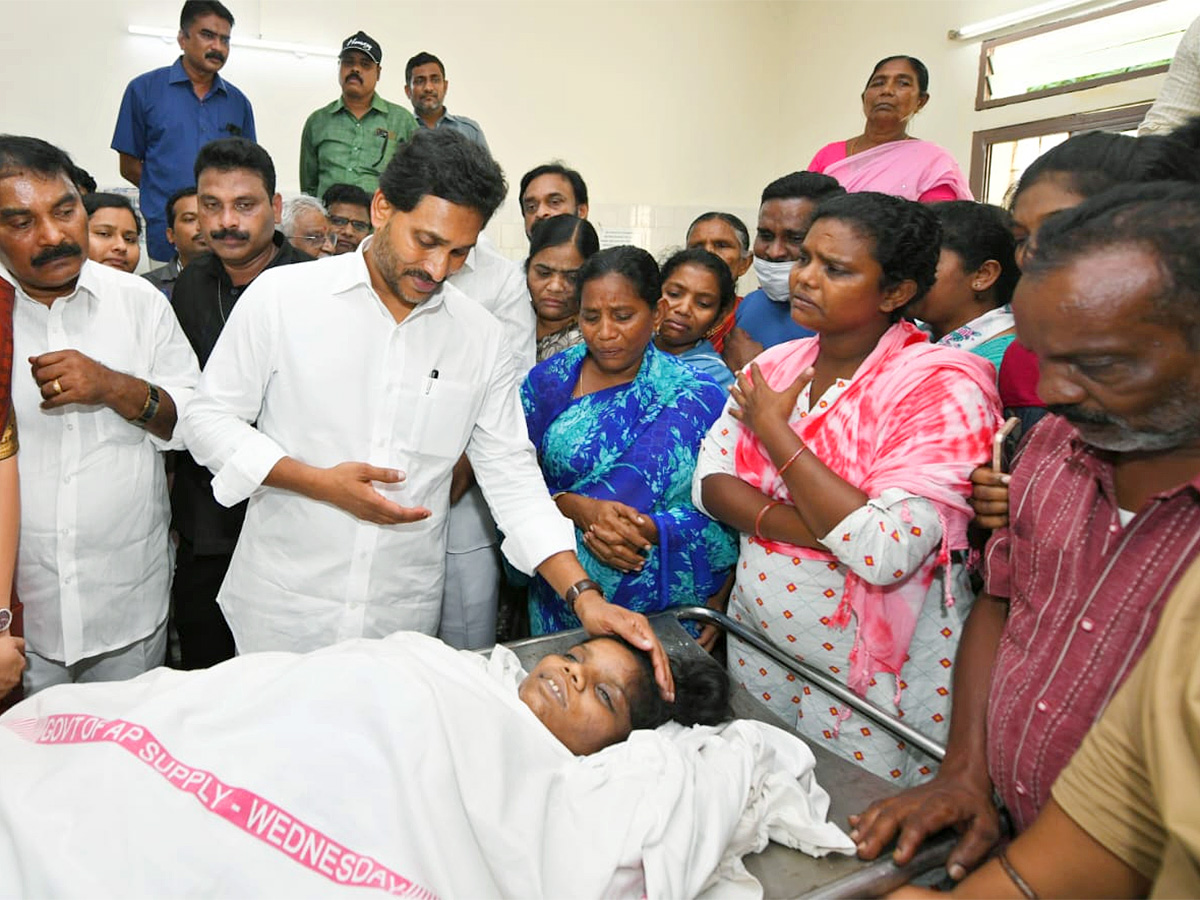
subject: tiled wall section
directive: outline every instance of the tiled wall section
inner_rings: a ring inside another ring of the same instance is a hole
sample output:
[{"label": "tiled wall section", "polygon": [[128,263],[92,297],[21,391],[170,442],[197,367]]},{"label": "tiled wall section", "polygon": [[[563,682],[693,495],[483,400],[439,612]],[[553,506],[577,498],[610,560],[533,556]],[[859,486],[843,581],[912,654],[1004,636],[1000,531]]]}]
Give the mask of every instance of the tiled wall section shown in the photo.
[{"label": "tiled wall section", "polygon": [[[715,208],[711,206],[663,206],[595,203],[590,206],[588,218],[597,229],[603,246],[629,242],[648,250],[661,263],[674,251],[684,246],[687,228],[696,217]],[[505,255],[514,260],[523,261],[527,252],[528,244],[516,204],[510,201],[499,210],[487,229],[487,234]],[[725,207],[718,210],[735,214],[746,223],[753,240],[758,207]],[[751,269],[738,285],[740,294],[754,289],[756,282]]]}]

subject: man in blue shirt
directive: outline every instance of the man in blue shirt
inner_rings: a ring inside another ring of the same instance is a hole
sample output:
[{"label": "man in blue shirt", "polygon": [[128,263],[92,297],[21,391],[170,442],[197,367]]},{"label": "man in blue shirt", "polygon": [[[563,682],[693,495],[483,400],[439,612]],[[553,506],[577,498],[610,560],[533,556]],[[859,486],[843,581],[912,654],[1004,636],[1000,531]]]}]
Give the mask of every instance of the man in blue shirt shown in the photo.
[{"label": "man in blue shirt", "polygon": [[789,279],[791,268],[800,255],[800,248],[818,204],[824,198],[846,192],[833,177],[811,172],[795,172],[771,182],[762,193],[753,248],[753,268],[761,287],[745,296],[736,311],[736,325],[724,342],[723,357],[735,373],[766,348],[788,341],[811,336],[813,332],[796,324],[791,317]]},{"label": "man in blue shirt", "polygon": [[165,208],[168,197],[177,190],[194,184],[193,165],[199,149],[214,139],[233,136],[256,140],[252,106],[243,94],[217,74],[227,60],[234,18],[219,0],[188,0],[183,4],[177,41],[183,55],[170,66],[144,73],[131,81],[125,91],[111,145],[119,154],[121,175],[140,189],[139,205],[146,224],[147,249],[151,258],[162,263],[172,258],[173,251],[166,238]]}]

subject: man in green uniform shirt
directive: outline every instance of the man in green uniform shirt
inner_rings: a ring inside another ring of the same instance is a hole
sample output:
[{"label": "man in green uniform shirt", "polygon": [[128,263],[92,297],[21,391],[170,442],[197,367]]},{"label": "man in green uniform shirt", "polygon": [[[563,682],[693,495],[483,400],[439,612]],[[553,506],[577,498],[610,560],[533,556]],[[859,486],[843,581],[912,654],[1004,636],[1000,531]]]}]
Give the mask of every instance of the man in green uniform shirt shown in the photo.
[{"label": "man in green uniform shirt", "polygon": [[343,41],[340,55],[339,82],[343,91],[340,98],[312,113],[307,120],[302,133],[300,157],[300,188],[305,193],[319,198],[334,183],[354,184],[371,194],[377,189],[378,179],[400,143],[406,141],[418,128],[416,121],[409,111],[380,97],[375,90],[381,71],[382,49],[374,39],[360,31]]}]

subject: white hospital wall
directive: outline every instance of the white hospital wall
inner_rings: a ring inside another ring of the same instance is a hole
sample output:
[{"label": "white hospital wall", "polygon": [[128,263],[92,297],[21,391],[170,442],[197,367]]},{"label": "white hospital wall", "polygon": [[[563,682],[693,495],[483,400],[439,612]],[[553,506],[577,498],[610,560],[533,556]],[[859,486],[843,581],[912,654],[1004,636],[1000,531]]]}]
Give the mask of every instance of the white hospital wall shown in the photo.
[{"label": "white hospital wall", "polygon": [[[750,214],[762,185],[777,173],[780,158],[770,146],[745,140],[769,125],[787,3],[697,2],[450,2],[422,3],[363,0],[343,4],[305,0],[229,0],[237,20],[236,35],[337,47],[345,36],[362,27],[385,48],[381,95],[403,103],[403,63],[422,48],[444,59],[450,85],[447,107],[479,120],[514,189],[490,231],[506,250],[519,252],[524,241],[515,202],[516,183],[525,169],[559,157],[584,172],[592,198],[592,218],[609,227],[635,227],[635,237],[652,251],[680,242],[692,215],[713,206]],[[130,77],[175,59],[175,45],[125,33],[129,24],[176,28],[180,3],[149,0],[40,0],[21,4],[21,27],[4,29],[0,44],[4,51],[2,130],[39,135],[63,146],[105,186],[120,185],[115,153],[108,149],[121,94]],[[281,191],[297,190],[298,139],[307,113],[337,97],[336,61],[235,47],[223,74],[247,93],[255,107],[259,138],[275,159]]]},{"label": "white hospital wall", "polygon": [[[706,208],[728,209],[752,222],[762,185],[780,174],[803,167],[820,145],[858,133],[862,123],[858,96],[873,61],[887,54],[912,52],[931,67],[933,100],[912,129],[916,135],[944,144],[968,170],[972,130],[1151,98],[1162,76],[983,112],[973,110],[979,44],[948,41],[948,28],[1028,5],[1032,0],[613,0],[446,0],[426,4],[394,0],[229,0],[241,36],[332,46],[360,27],[380,41],[385,51],[381,94],[403,103],[403,62],[423,48],[445,60],[450,84],[448,108],[479,120],[514,189],[489,231],[505,252],[518,257],[525,246],[514,195],[521,172],[555,156],[582,170],[590,186],[593,220],[608,228],[632,228],[635,240],[657,254],[681,242],[687,222]],[[106,187],[123,185],[109,143],[122,92],[130,77],[175,59],[175,44],[127,34],[128,24],[176,28],[180,3],[173,0],[0,0],[3,13],[0,130],[39,135],[64,147]],[[297,190],[298,135],[309,111],[337,97],[336,61],[236,47],[224,72],[254,103],[260,140],[276,160],[281,191]]]}]

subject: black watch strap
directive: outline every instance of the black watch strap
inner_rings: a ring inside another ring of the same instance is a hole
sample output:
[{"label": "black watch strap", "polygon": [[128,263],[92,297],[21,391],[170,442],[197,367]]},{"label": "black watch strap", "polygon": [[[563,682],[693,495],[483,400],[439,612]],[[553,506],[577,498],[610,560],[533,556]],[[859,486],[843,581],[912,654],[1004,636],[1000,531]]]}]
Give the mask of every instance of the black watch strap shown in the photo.
[{"label": "black watch strap", "polygon": [[563,598],[570,612],[575,615],[575,605],[578,598],[584,592],[591,590],[595,591],[603,597],[603,590],[599,584],[592,580],[588,579],[584,579],[575,583],[564,593]]}]

